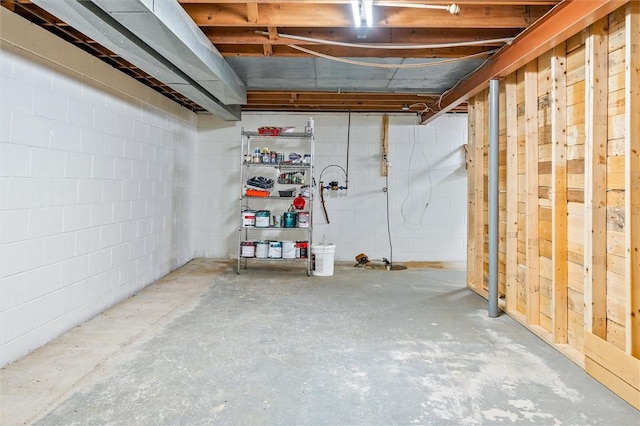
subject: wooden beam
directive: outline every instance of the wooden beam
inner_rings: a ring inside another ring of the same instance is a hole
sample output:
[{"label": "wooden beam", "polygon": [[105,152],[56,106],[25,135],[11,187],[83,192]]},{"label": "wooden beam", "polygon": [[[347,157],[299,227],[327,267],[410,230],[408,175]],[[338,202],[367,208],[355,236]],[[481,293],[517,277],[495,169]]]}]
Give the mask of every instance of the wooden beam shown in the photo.
[{"label": "wooden beam", "polygon": [[[481,46],[463,46],[441,49],[422,49],[392,50],[384,52],[384,56],[388,58],[403,58],[407,57],[416,58],[457,58],[462,56],[475,55],[480,59],[488,57],[486,56],[487,49]],[[321,45],[316,45],[312,47],[306,46],[308,49],[318,53],[338,57],[362,57],[367,58],[378,57],[382,54],[380,50],[371,48],[357,48],[337,46]],[[221,54],[226,57],[255,57],[263,55],[263,44],[231,45],[218,44],[216,47]],[[305,52],[302,52],[289,46],[271,42],[274,56],[285,57],[306,57],[310,58],[315,56]],[[293,45],[301,45],[294,42]]]},{"label": "wooden beam", "polygon": [[[432,44],[508,38],[516,36],[520,30],[512,28],[496,29],[488,28],[481,31],[469,28],[452,28],[444,30],[437,28],[377,28],[367,31],[367,39],[359,39],[353,28],[305,28],[291,27],[281,29],[280,32],[287,35],[311,38],[321,40],[343,42],[349,42],[359,44],[401,44],[405,45],[420,44]],[[264,44],[266,36],[255,32],[264,31],[264,27],[260,26],[240,27],[220,27],[203,27],[204,34],[216,45]],[[319,45],[317,42],[295,40],[285,37],[274,40],[270,39],[275,44],[287,44],[294,43],[305,46]],[[501,42],[484,43],[483,47],[500,47],[505,44]],[[269,28],[277,28],[273,26]]]},{"label": "wooden beam", "polygon": [[566,45],[564,41],[554,48],[554,53],[551,59],[551,75],[553,80],[552,95],[551,123],[552,129],[552,160],[553,164],[552,173],[552,252],[553,274],[552,302],[553,306],[553,334],[555,343],[568,343],[568,283],[567,246],[568,242],[567,221],[568,210],[567,197],[567,131],[566,110],[567,106]]},{"label": "wooden beam", "polygon": [[640,1],[632,1],[627,6],[625,26],[626,37],[625,76],[625,126],[627,130],[625,134],[625,180],[626,256],[627,313],[626,346],[630,355],[640,359]]},{"label": "wooden beam", "polygon": [[[396,27],[413,28],[526,28],[545,14],[549,10],[548,6],[529,5],[499,5],[492,7],[477,5],[465,6],[457,16],[442,10],[386,7],[377,9],[374,15],[374,28]],[[292,27],[344,27],[353,28],[351,8],[350,3],[338,4],[324,4],[312,2],[282,2],[277,4],[271,3],[260,3],[260,23],[265,26]],[[217,3],[213,5],[183,3],[184,9],[199,27],[216,26],[247,26],[245,3],[235,3]]]},{"label": "wooden beam", "polygon": [[511,73],[505,80],[505,90],[506,136],[507,140],[506,155],[506,248],[505,256],[506,270],[506,307],[508,312],[515,311],[517,307],[517,270],[518,266],[517,253],[518,203],[518,143],[517,136],[518,132],[517,123],[517,100],[516,73]]},{"label": "wooden beam", "polygon": [[506,47],[496,54],[488,63],[465,80],[455,89],[445,94],[434,112],[430,112],[423,115],[423,123],[427,123],[447,112],[470,97],[486,88],[490,79],[504,77],[542,54],[590,25],[597,20],[607,15],[625,4],[627,0],[595,0],[591,1],[567,1],[563,2],[549,13],[544,19],[537,22],[522,33],[510,46]]},{"label": "wooden beam", "polygon": [[381,150],[382,154],[381,163],[381,176],[388,176],[388,163],[387,165],[388,157],[388,143],[389,121],[389,116],[385,113],[382,118],[382,133]]},{"label": "wooden beam", "polygon": [[584,269],[585,273],[584,292],[585,312],[584,310],[585,330],[606,340],[606,248],[607,244],[606,235],[607,223],[606,200],[606,171],[608,116],[606,101],[607,97],[608,54],[607,41],[607,19],[606,17],[593,24],[586,42],[585,53],[586,57],[585,76],[585,197]]},{"label": "wooden beam", "polygon": [[633,357],[597,336],[591,333],[585,332],[584,348],[585,358],[585,369],[587,372],[613,391],[637,409],[640,409],[640,359]]},{"label": "wooden beam", "polygon": [[539,325],[540,321],[539,243],[538,230],[539,193],[538,174],[538,102],[537,77],[538,70],[537,61],[532,61],[525,66],[525,108],[526,178],[526,283],[527,300],[526,307],[527,320],[529,325]]},{"label": "wooden beam", "polygon": [[247,12],[247,22],[251,24],[257,24],[259,21],[258,4],[255,2],[249,2],[246,4]]}]

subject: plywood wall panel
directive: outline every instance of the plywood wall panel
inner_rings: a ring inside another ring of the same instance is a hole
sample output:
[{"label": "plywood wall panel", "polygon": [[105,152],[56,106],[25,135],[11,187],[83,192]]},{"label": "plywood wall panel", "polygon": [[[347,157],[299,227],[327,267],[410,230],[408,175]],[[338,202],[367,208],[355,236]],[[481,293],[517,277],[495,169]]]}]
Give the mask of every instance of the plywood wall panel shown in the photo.
[{"label": "plywood wall panel", "polygon": [[[508,76],[500,83],[499,176],[499,290],[505,297],[506,310],[547,340],[582,354],[586,370],[629,401],[640,400],[640,381],[633,379],[640,363],[640,253],[640,170],[640,29],[640,1],[636,0],[569,38]],[[477,276],[472,281],[485,282],[487,269],[486,158],[482,152],[482,194],[481,224],[471,225],[481,232],[475,244],[482,248],[482,266],[471,273]],[[488,97],[484,93],[474,98],[474,108],[483,108],[483,114],[470,113],[470,120],[485,120],[474,127],[487,126]],[[608,361],[614,355],[616,362]]]}]

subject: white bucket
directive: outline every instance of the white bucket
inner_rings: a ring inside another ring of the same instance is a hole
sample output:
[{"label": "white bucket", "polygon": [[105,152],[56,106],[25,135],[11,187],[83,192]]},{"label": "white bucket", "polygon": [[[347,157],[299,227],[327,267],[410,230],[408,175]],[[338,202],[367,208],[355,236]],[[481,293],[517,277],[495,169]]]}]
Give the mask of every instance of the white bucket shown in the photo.
[{"label": "white bucket", "polygon": [[296,250],[295,245],[296,245],[294,241],[282,241],[282,258],[287,259],[292,259],[296,258]]},{"label": "white bucket", "polygon": [[267,258],[268,256],[269,245],[267,241],[257,241],[256,244],[256,248],[255,257],[258,258]]},{"label": "white bucket", "polygon": [[319,244],[311,246],[312,264],[312,275],[317,276],[332,276],[334,272],[334,261],[335,245],[331,244]]},{"label": "white bucket", "polygon": [[282,258],[282,243],[279,241],[270,241],[269,243],[268,256],[270,258]]}]

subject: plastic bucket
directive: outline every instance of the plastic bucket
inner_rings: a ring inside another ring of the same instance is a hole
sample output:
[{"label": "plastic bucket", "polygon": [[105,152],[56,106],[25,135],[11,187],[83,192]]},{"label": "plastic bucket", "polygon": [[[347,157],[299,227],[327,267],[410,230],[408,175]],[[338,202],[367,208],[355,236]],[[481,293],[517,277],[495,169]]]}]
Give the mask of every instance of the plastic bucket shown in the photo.
[{"label": "plastic bucket", "polygon": [[292,259],[296,258],[296,245],[294,241],[282,241],[282,258],[287,259]]},{"label": "plastic bucket", "polygon": [[256,246],[255,257],[258,258],[267,258],[268,256],[269,245],[267,241],[258,241],[256,242]]},{"label": "plastic bucket", "polygon": [[312,275],[317,276],[332,276],[334,272],[334,261],[335,245],[330,244],[311,245],[312,265]]},{"label": "plastic bucket", "polygon": [[255,227],[268,228],[270,225],[270,211],[260,210],[262,211],[257,211],[255,217]]},{"label": "plastic bucket", "polygon": [[270,241],[269,244],[268,253],[268,257],[271,258],[282,258],[282,242],[278,241]]}]

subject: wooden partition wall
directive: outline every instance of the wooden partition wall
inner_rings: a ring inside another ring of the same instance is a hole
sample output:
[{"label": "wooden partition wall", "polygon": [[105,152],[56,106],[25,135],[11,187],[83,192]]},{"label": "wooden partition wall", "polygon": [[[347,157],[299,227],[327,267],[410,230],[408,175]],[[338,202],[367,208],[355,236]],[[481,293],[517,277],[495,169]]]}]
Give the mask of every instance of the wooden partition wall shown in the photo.
[{"label": "wooden partition wall", "polygon": [[[499,136],[499,289],[501,308],[580,365],[589,373],[640,410],[640,1],[633,1],[565,41],[500,81]],[[468,174],[469,178],[468,287],[486,297],[488,293],[488,90],[469,100]]]}]

